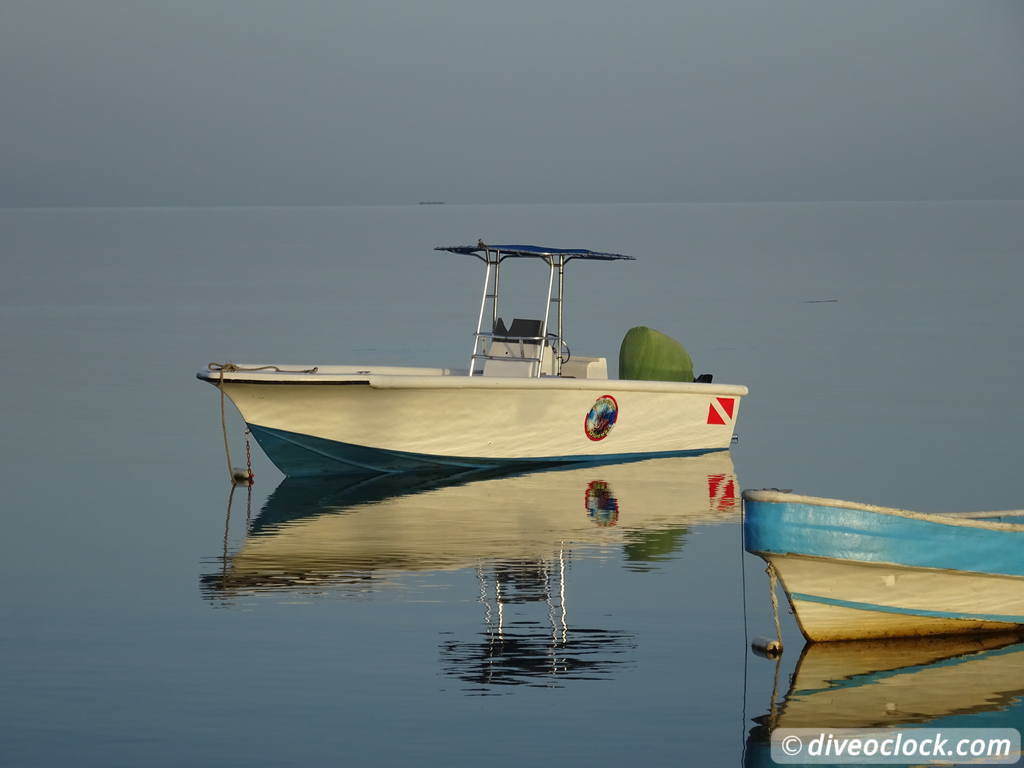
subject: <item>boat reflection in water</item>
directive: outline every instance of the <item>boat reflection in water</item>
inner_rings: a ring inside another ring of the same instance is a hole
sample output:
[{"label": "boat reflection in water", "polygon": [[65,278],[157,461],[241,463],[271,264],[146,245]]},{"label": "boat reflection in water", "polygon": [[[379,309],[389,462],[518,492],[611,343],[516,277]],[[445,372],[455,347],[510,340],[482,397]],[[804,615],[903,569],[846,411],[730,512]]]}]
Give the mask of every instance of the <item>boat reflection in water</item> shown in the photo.
[{"label": "boat reflection in water", "polygon": [[676,457],[515,475],[379,476],[360,481],[321,479],[287,479],[271,494],[235,553],[226,551],[217,571],[201,577],[201,590],[208,599],[229,605],[240,598],[270,592],[360,594],[399,587],[412,572],[467,571],[476,575],[484,630],[468,641],[445,634],[440,648],[444,671],[472,685],[556,684],[558,679],[604,676],[627,658],[636,641],[631,632],[573,626],[569,609],[569,575],[574,558],[618,556],[630,570],[649,570],[682,549],[689,525],[738,520],[739,490],[728,451],[693,457]]},{"label": "boat reflection in water", "polygon": [[754,720],[760,724],[750,731],[746,765],[774,765],[770,757],[770,733],[777,728],[812,728],[817,729],[898,727],[967,728],[1019,728],[1024,717],[1024,638],[1017,635],[985,635],[974,637],[951,637],[810,644],[805,647],[784,700],[776,706],[773,698],[768,713]]}]

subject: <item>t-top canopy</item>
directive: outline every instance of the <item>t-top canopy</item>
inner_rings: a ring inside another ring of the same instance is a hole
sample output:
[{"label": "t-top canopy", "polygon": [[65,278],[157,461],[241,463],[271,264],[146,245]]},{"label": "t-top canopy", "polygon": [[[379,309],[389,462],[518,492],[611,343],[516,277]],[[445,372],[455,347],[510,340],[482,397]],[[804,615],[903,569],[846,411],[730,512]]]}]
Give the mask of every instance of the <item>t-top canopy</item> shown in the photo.
[{"label": "t-top canopy", "polygon": [[595,260],[635,260],[635,257],[620,254],[599,252],[583,249],[567,249],[551,248],[528,245],[487,245],[481,242],[474,246],[447,246],[437,247],[433,250],[476,256],[482,260],[486,260],[484,254],[489,251],[499,253],[501,258],[512,257],[539,258],[562,257],[564,261],[577,258]]}]

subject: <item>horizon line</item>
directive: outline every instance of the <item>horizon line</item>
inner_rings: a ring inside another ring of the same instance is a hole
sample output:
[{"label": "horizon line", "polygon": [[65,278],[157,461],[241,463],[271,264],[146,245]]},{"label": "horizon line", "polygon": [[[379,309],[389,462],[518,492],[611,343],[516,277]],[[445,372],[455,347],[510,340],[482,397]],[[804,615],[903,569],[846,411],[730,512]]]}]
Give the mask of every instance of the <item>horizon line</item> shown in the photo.
[{"label": "horizon line", "polygon": [[230,203],[196,204],[175,203],[163,204],[94,204],[90,203],[72,204],[0,205],[0,211],[65,210],[148,210],[285,209],[390,208],[414,207],[419,208],[467,207],[584,206],[701,205],[721,206],[734,205],[823,205],[846,204],[891,204],[895,203],[918,204],[1024,202],[1024,198],[1006,197],[988,198],[889,198],[885,199],[835,198],[815,200],[793,199],[626,201],[586,202],[517,201],[513,202],[476,202],[440,201],[425,205],[421,202],[335,203],[296,204],[290,203]]}]

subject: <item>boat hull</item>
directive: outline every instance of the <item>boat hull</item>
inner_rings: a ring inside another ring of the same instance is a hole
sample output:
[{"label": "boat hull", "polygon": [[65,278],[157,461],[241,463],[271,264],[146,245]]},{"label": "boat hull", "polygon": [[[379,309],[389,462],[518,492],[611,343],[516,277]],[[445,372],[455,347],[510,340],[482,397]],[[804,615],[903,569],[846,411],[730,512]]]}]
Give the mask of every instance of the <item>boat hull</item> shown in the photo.
[{"label": "boat hull", "polygon": [[268,457],[288,476],[431,470],[441,468],[525,467],[589,461],[602,462],[700,454],[729,448],[744,388],[659,382],[523,379],[489,379],[485,377],[375,375],[324,380],[307,374],[300,381],[222,380],[207,375],[233,401]]},{"label": "boat hull", "polygon": [[863,563],[785,555],[766,555],[782,581],[803,634],[814,642],[895,637],[917,637],[968,633],[1024,631],[1024,578],[915,568],[891,564]]},{"label": "boat hull", "polygon": [[[826,641],[1024,630],[1024,561],[1018,556],[1024,543],[1024,526],[849,504],[838,506],[823,502],[771,500],[772,493],[754,491],[745,496],[745,547],[769,562],[779,576],[805,638],[812,641]],[[787,494],[773,494],[782,500]]]}]

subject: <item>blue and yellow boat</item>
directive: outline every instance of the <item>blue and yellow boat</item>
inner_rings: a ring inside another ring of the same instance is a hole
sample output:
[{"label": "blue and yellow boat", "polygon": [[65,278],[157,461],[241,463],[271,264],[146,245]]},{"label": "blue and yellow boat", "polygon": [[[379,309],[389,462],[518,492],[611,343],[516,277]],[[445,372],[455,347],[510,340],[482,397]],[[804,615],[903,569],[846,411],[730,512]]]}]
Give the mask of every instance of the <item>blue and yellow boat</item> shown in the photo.
[{"label": "blue and yellow boat", "polygon": [[991,632],[1024,632],[1024,511],[930,514],[771,490],[744,491],[746,549],[766,560],[783,585],[803,634],[810,642]]}]

